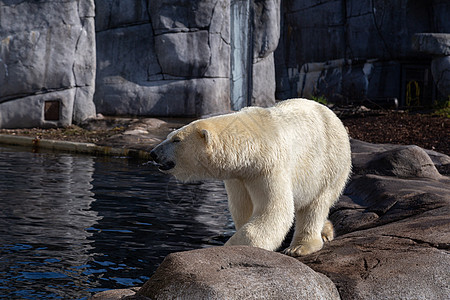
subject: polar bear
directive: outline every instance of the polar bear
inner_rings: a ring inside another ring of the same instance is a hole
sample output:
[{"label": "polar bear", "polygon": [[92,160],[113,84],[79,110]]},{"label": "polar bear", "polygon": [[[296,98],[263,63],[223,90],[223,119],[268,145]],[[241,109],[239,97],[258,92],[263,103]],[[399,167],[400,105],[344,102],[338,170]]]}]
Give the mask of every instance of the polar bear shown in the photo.
[{"label": "polar bear", "polygon": [[166,139],[151,151],[151,156],[158,165],[160,170],[186,182],[207,179],[219,179],[224,181],[228,197],[229,208],[237,231],[224,245],[248,245],[270,250],[279,248],[295,220],[295,230],[291,245],[283,252],[292,256],[306,255],[321,249],[324,241],[333,240],[333,226],[327,219],[330,208],[342,192],[351,172],[351,153],[349,139],[346,129],[334,113],[325,106],[306,99],[292,99],[281,102],[272,108],[248,107],[234,113],[197,120],[169,134]]}]

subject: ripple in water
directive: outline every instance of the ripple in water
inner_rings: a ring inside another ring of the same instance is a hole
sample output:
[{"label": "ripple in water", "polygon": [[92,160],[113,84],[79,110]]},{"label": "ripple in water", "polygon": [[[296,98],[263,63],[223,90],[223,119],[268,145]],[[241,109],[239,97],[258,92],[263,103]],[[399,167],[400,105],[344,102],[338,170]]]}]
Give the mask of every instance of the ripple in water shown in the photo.
[{"label": "ripple in water", "polygon": [[33,153],[10,148],[0,148],[0,299],[80,299],[89,297],[92,293],[110,289],[142,285],[156,269],[166,255],[172,252],[188,250],[222,244],[233,232],[233,225],[227,209],[227,198],[222,182],[215,181],[201,182],[187,185],[159,172],[155,166],[122,159],[108,159],[66,154],[44,153]]}]

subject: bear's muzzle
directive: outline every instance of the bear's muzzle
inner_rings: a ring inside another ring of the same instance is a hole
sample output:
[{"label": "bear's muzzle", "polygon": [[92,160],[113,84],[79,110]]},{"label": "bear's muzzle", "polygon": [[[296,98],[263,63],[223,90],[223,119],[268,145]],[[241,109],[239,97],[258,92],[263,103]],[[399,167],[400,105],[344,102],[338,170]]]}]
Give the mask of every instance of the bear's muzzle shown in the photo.
[{"label": "bear's muzzle", "polygon": [[150,155],[153,160],[157,165],[160,171],[168,171],[174,168],[175,166],[175,162],[171,160],[169,160],[161,153],[161,147],[157,145],[150,153]]}]

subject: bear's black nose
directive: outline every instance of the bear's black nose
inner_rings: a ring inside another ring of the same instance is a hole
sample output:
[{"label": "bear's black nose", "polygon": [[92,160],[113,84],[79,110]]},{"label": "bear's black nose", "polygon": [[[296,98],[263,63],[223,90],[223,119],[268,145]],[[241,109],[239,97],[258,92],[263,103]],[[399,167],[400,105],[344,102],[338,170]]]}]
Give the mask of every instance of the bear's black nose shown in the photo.
[{"label": "bear's black nose", "polygon": [[158,158],[158,155],[157,155],[155,150],[152,150],[150,153],[151,158],[156,162]]}]

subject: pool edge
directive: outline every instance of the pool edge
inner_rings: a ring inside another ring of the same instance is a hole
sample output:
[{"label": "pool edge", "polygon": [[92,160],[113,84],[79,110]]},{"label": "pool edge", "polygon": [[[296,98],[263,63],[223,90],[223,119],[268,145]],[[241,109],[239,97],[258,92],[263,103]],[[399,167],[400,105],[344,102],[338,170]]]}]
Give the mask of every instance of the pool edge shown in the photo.
[{"label": "pool edge", "polygon": [[43,149],[66,152],[84,154],[88,154],[98,156],[122,156],[143,159],[150,160],[149,152],[141,150],[125,148],[120,148],[105,146],[100,146],[93,143],[87,143],[66,141],[46,139],[35,138],[23,136],[3,134],[0,134],[0,144],[26,147],[34,149]]}]

